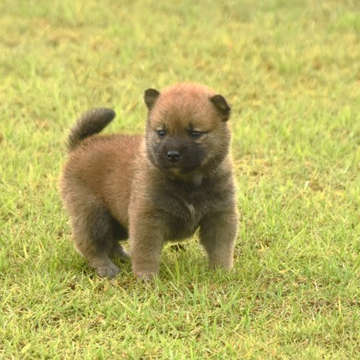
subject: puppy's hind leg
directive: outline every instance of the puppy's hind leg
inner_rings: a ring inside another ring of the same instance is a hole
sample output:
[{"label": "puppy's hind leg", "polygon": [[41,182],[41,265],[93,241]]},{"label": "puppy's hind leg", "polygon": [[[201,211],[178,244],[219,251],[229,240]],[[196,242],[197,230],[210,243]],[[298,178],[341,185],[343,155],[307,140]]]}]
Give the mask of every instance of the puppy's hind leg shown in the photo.
[{"label": "puppy's hind leg", "polygon": [[130,255],[123,247],[119,242],[123,241],[128,239],[129,235],[128,236],[128,232],[125,227],[124,227],[113,217],[112,216],[111,227],[112,225],[113,243],[109,253],[110,258],[121,257],[119,258],[126,259],[130,259]]},{"label": "puppy's hind leg", "polygon": [[80,208],[78,207],[78,215],[73,219],[73,232],[75,244],[80,253],[88,260],[89,264],[96,272],[99,276],[111,278],[115,277],[121,270],[110,260],[109,254],[113,246],[114,242],[112,230],[112,217],[110,214],[102,204],[96,200],[92,200],[87,199],[86,203],[81,204]]}]

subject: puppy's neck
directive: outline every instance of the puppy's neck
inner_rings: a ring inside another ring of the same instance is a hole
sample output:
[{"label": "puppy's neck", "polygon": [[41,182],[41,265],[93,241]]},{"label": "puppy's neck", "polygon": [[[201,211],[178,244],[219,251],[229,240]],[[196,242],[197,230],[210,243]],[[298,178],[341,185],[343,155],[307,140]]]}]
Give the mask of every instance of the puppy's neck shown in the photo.
[{"label": "puppy's neck", "polygon": [[196,173],[198,174],[194,174],[191,181],[194,187],[200,187],[202,185],[203,179],[204,177],[202,173]]}]

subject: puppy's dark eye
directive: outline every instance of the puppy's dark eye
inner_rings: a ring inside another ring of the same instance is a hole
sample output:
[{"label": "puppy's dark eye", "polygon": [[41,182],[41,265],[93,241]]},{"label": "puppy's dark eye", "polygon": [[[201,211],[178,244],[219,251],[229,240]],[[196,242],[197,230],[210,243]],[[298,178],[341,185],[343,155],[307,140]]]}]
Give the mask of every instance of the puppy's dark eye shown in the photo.
[{"label": "puppy's dark eye", "polygon": [[190,130],[189,135],[192,139],[197,139],[201,137],[203,133],[199,131],[191,131]]},{"label": "puppy's dark eye", "polygon": [[157,133],[159,138],[164,138],[166,135],[166,131],[164,130],[158,130]]}]

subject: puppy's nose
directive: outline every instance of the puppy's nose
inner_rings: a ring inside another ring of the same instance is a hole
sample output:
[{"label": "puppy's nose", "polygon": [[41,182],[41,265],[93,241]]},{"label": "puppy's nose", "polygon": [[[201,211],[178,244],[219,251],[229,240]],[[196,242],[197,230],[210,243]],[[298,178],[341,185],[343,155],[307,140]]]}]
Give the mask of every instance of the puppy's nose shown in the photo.
[{"label": "puppy's nose", "polygon": [[171,150],[167,152],[167,157],[169,161],[174,162],[178,161],[179,160],[181,155],[179,151],[173,150]]}]

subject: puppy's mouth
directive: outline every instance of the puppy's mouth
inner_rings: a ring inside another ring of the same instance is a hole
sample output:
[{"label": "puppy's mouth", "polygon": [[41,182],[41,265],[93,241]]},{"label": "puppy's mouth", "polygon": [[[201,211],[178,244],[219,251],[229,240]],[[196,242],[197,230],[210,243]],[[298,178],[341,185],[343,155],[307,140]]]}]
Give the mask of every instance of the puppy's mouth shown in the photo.
[{"label": "puppy's mouth", "polygon": [[186,164],[186,162],[177,162],[173,163],[165,161],[160,161],[159,164],[162,169],[169,172],[175,174],[173,175],[188,174],[202,166],[200,165],[202,164]]},{"label": "puppy's mouth", "polygon": [[181,168],[173,166],[174,167],[168,167],[167,170],[171,178],[179,180],[189,184],[193,187],[200,187],[203,181],[203,175],[199,167],[196,167],[195,169],[184,171]]},{"label": "puppy's mouth", "polygon": [[167,169],[169,170],[169,171],[172,175],[177,176],[181,176],[182,174],[182,170],[177,167],[171,167]]},{"label": "puppy's mouth", "polygon": [[181,151],[171,150],[169,151],[165,151],[158,155],[158,163],[164,170],[169,171],[174,174],[188,174],[192,172],[197,169],[201,168],[202,160],[199,153],[186,151]]}]

